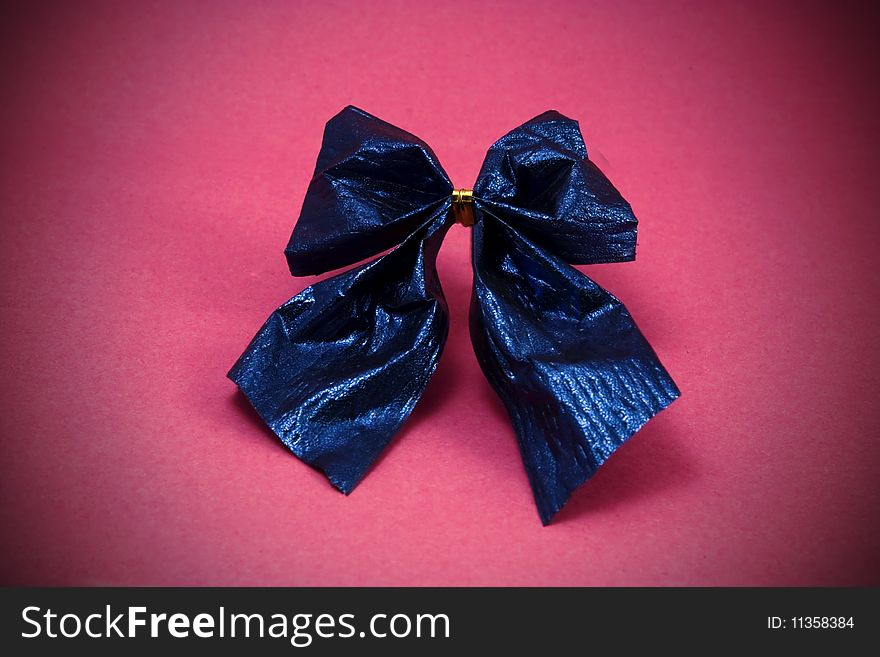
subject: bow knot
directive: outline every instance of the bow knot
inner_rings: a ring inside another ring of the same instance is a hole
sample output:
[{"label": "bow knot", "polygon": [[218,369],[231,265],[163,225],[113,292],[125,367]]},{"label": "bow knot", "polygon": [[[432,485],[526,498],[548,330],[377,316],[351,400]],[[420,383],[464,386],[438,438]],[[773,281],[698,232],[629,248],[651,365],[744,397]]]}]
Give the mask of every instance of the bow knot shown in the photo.
[{"label": "bow knot", "polygon": [[274,311],[229,373],[265,422],[295,455],[324,472],[335,487],[349,494],[415,407],[439,361],[448,330],[447,306],[436,270],[436,257],[445,233],[455,221],[472,227],[473,290],[469,330],[477,360],[510,415],[541,519],[546,525],[576,489],[629,437],[680,394],[623,304],[571,265],[634,260],[637,222],[630,206],[589,158],[577,123],[551,110],[506,134],[490,147],[473,190],[454,188],[430,147],[420,139],[356,108],[348,107],[328,122],[314,174],[285,254],[293,275],[317,274],[356,263],[391,249],[388,253],[309,287]]},{"label": "bow knot", "polygon": [[452,208],[455,215],[456,222],[466,227],[472,227],[475,220],[472,206],[474,202],[473,190],[462,188],[452,190]]},{"label": "bow knot", "polygon": [[452,204],[469,204],[474,203],[473,190],[464,188],[459,189],[454,189],[452,192]]}]

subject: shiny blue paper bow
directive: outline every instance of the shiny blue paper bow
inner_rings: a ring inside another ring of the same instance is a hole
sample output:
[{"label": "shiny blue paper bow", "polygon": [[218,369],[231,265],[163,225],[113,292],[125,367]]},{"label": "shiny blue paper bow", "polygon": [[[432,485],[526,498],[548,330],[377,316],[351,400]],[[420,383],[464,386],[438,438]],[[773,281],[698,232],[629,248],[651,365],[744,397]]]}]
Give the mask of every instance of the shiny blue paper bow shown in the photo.
[{"label": "shiny blue paper bow", "polygon": [[[388,254],[308,287],[273,313],[228,374],[275,434],[300,459],[324,472],[336,488],[349,494],[408,417],[435,370],[448,332],[447,307],[436,271],[437,250],[456,216],[452,185],[429,146],[416,137],[353,107],[347,107],[327,123],[322,147],[301,214],[285,252],[292,275],[318,274],[355,263],[396,246]],[[637,221],[629,205],[589,158],[577,123],[551,110],[514,129],[491,146],[473,190],[473,289],[469,328],[478,362],[509,412],[542,522],[546,525],[576,489],[629,437],[680,394],[622,303],[570,265],[634,260]]]}]

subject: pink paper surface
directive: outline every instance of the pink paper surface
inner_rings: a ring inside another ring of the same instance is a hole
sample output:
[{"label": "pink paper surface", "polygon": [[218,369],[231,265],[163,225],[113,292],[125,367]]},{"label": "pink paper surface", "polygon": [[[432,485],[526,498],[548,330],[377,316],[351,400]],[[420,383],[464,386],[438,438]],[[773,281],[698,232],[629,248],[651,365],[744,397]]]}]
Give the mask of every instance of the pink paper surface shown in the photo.
[{"label": "pink paper surface", "polygon": [[[2,432],[2,583],[75,585],[268,584],[311,585],[737,585],[880,584],[878,389],[878,98],[871,46],[874,20],[834,3],[578,2],[364,2],[58,3],[4,10],[2,138],[0,425]],[[515,126],[551,107],[579,120],[593,157],[632,204],[640,220],[638,261],[583,269],[626,304],[684,394],[619,451],[546,529],[538,519],[510,424],[473,357],[466,326],[471,279],[468,229],[453,227],[438,262],[451,313],[451,333],[439,369],[410,420],[361,485],[347,498],[287,451],[260,423],[225,373],[272,310],[315,279],[291,279],[282,254],[313,170],[326,120],[350,102],[416,134],[432,146],[457,186],[472,185],[489,144]]]}]

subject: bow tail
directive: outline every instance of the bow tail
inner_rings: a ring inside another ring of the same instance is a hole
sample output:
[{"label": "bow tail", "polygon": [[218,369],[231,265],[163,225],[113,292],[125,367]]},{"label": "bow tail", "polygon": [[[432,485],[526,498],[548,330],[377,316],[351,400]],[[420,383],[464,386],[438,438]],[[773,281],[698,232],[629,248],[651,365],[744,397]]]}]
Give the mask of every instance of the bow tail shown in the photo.
[{"label": "bow tail", "polygon": [[474,285],[470,317],[471,336],[477,358],[485,374],[506,407],[513,424],[541,520],[546,525],[569,498],[625,440],[680,395],[678,390],[623,304],[583,274],[541,248],[497,218],[483,213],[473,232]]},{"label": "bow tail", "polygon": [[447,228],[447,206],[437,210],[429,221],[395,250],[367,264],[312,285],[274,311],[228,374],[274,433],[299,458],[324,472],[334,486],[346,494],[355,487],[412,411],[435,369],[448,333],[447,307],[436,273],[436,255]]}]

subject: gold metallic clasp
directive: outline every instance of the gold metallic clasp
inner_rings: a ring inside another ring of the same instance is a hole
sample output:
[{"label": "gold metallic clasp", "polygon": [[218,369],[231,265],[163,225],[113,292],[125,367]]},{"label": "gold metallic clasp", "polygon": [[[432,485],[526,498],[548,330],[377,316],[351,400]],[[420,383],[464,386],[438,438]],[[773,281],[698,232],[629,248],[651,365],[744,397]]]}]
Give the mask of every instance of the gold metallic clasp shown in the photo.
[{"label": "gold metallic clasp", "polygon": [[457,222],[466,227],[472,226],[474,223],[473,202],[474,204],[473,190],[461,188],[452,190],[452,208]]},{"label": "gold metallic clasp", "polygon": [[473,190],[469,189],[456,189],[452,191],[452,203],[473,203]]}]

